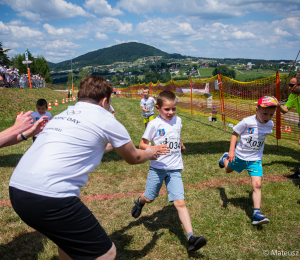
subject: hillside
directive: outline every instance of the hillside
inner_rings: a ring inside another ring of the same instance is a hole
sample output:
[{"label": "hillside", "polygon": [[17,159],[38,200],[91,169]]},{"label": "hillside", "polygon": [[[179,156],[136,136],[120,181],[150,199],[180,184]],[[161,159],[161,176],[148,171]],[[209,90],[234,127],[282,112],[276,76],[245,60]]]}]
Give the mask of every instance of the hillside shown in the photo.
[{"label": "hillside", "polygon": [[[101,49],[84,54],[73,59],[73,69],[82,68],[86,66],[108,65],[118,61],[134,62],[136,60],[140,58],[151,56],[161,56],[168,59],[173,58],[180,59],[186,57],[179,54],[169,54],[158,49],[152,46],[146,44],[133,42],[124,43],[106,48]],[[70,59],[56,64],[52,63],[49,63],[50,69],[55,70],[66,70],[70,69]]]}]

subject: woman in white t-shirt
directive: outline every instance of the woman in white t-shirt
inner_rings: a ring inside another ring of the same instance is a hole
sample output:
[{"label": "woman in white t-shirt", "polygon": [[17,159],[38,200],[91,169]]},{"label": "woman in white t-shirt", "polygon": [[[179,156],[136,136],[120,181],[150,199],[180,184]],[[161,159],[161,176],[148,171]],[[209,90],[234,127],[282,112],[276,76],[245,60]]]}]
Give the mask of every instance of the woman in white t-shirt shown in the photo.
[{"label": "woman in white t-shirt", "polygon": [[116,255],[116,249],[114,245],[90,210],[79,200],[80,188],[88,182],[88,173],[97,168],[101,161],[103,154],[113,149],[124,158],[128,164],[138,164],[157,159],[160,151],[150,146],[144,151],[135,148],[126,129],[109,111],[111,100],[112,89],[108,82],[99,76],[90,76],[82,79],[78,95],[78,103],[56,116],[48,123],[35,142],[20,160],[10,180],[10,194],[12,205],[17,213],[25,223],[42,233],[58,245],[60,259],[114,259]]}]

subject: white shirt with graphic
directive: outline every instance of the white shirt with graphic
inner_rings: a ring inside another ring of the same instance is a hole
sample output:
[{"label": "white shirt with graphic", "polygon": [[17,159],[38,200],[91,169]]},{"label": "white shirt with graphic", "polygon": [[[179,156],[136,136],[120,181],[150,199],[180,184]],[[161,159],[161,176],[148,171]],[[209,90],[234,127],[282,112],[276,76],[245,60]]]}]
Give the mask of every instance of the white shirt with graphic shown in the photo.
[{"label": "white shirt with graphic", "polygon": [[164,144],[168,145],[170,149],[170,153],[165,155],[161,155],[157,160],[151,160],[150,166],[157,169],[172,170],[178,170],[183,169],[183,164],[181,154],[180,134],[182,126],[181,122],[181,118],[174,116],[171,121],[166,121],[159,116],[148,123],[147,127],[144,134],[142,138],[147,139],[149,142],[152,141],[154,142],[154,147],[159,145]]},{"label": "white shirt with graphic", "polygon": [[119,147],[131,141],[130,136],[122,124],[118,122],[114,116],[108,111],[98,105],[85,102],[77,102],[75,106],[69,106],[68,109],[57,115],[49,122],[31,147],[27,151],[20,160],[11,177],[9,185],[18,189],[40,195],[45,196],[62,198],[72,196],[79,196],[82,186],[86,185],[88,178],[88,174],[96,169],[100,163],[107,144],[110,143],[114,147]]},{"label": "white shirt with graphic", "polygon": [[272,133],[272,129],[274,125],[272,120],[264,124],[260,123],[256,118],[256,115],[244,118],[244,119],[236,125],[233,129],[236,133],[240,135],[240,141],[236,144],[235,154],[238,158],[247,161],[254,161],[261,160],[263,156],[263,152],[265,143],[265,139],[267,135]]},{"label": "white shirt with graphic", "polygon": [[143,110],[142,109],[142,114],[144,118],[147,118],[154,115],[154,106],[156,103],[155,99],[151,97],[150,97],[147,99],[143,98],[140,103],[140,106],[145,108],[146,110],[150,110],[150,112],[146,112]]},{"label": "white shirt with graphic", "polygon": [[[46,110],[45,114],[41,115],[38,111],[35,111],[34,113],[30,115],[33,119],[33,123],[34,123],[39,120],[42,116],[47,116],[49,121],[50,120],[53,118],[53,117],[50,112],[47,112]],[[35,135],[36,138],[38,135]]]}]

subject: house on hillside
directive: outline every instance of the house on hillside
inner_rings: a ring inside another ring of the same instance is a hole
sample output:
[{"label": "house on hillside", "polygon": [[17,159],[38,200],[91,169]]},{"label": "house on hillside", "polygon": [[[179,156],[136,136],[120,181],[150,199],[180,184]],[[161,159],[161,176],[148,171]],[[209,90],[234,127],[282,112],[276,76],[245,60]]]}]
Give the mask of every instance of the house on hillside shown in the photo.
[{"label": "house on hillside", "polygon": [[176,75],[181,71],[179,69],[175,69],[175,71],[174,71]]}]

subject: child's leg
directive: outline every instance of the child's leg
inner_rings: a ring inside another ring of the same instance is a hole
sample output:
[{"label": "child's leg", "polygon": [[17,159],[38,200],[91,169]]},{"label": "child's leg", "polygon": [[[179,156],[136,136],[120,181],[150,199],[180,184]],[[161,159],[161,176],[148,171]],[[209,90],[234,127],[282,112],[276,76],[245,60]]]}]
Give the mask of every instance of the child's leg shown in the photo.
[{"label": "child's leg", "polygon": [[252,196],[255,210],[256,209],[260,209],[261,205],[261,188],[262,178],[258,176],[251,176],[251,180],[253,189],[253,194]]},{"label": "child's leg", "polygon": [[151,203],[155,200],[153,199],[154,200],[150,200],[145,197],[145,192],[142,196],[141,194],[140,200],[139,198],[140,203],[144,204],[147,203]]},{"label": "child's leg", "polygon": [[187,234],[191,232],[193,232],[192,227],[192,226],[189,213],[185,203],[185,200],[183,199],[178,200],[174,201],[174,205],[176,208],[178,212],[179,217],[184,228],[186,233]]},{"label": "child's leg", "polygon": [[224,159],[224,164],[226,173],[232,173],[230,172],[235,171],[228,166],[229,160],[228,159]]}]

